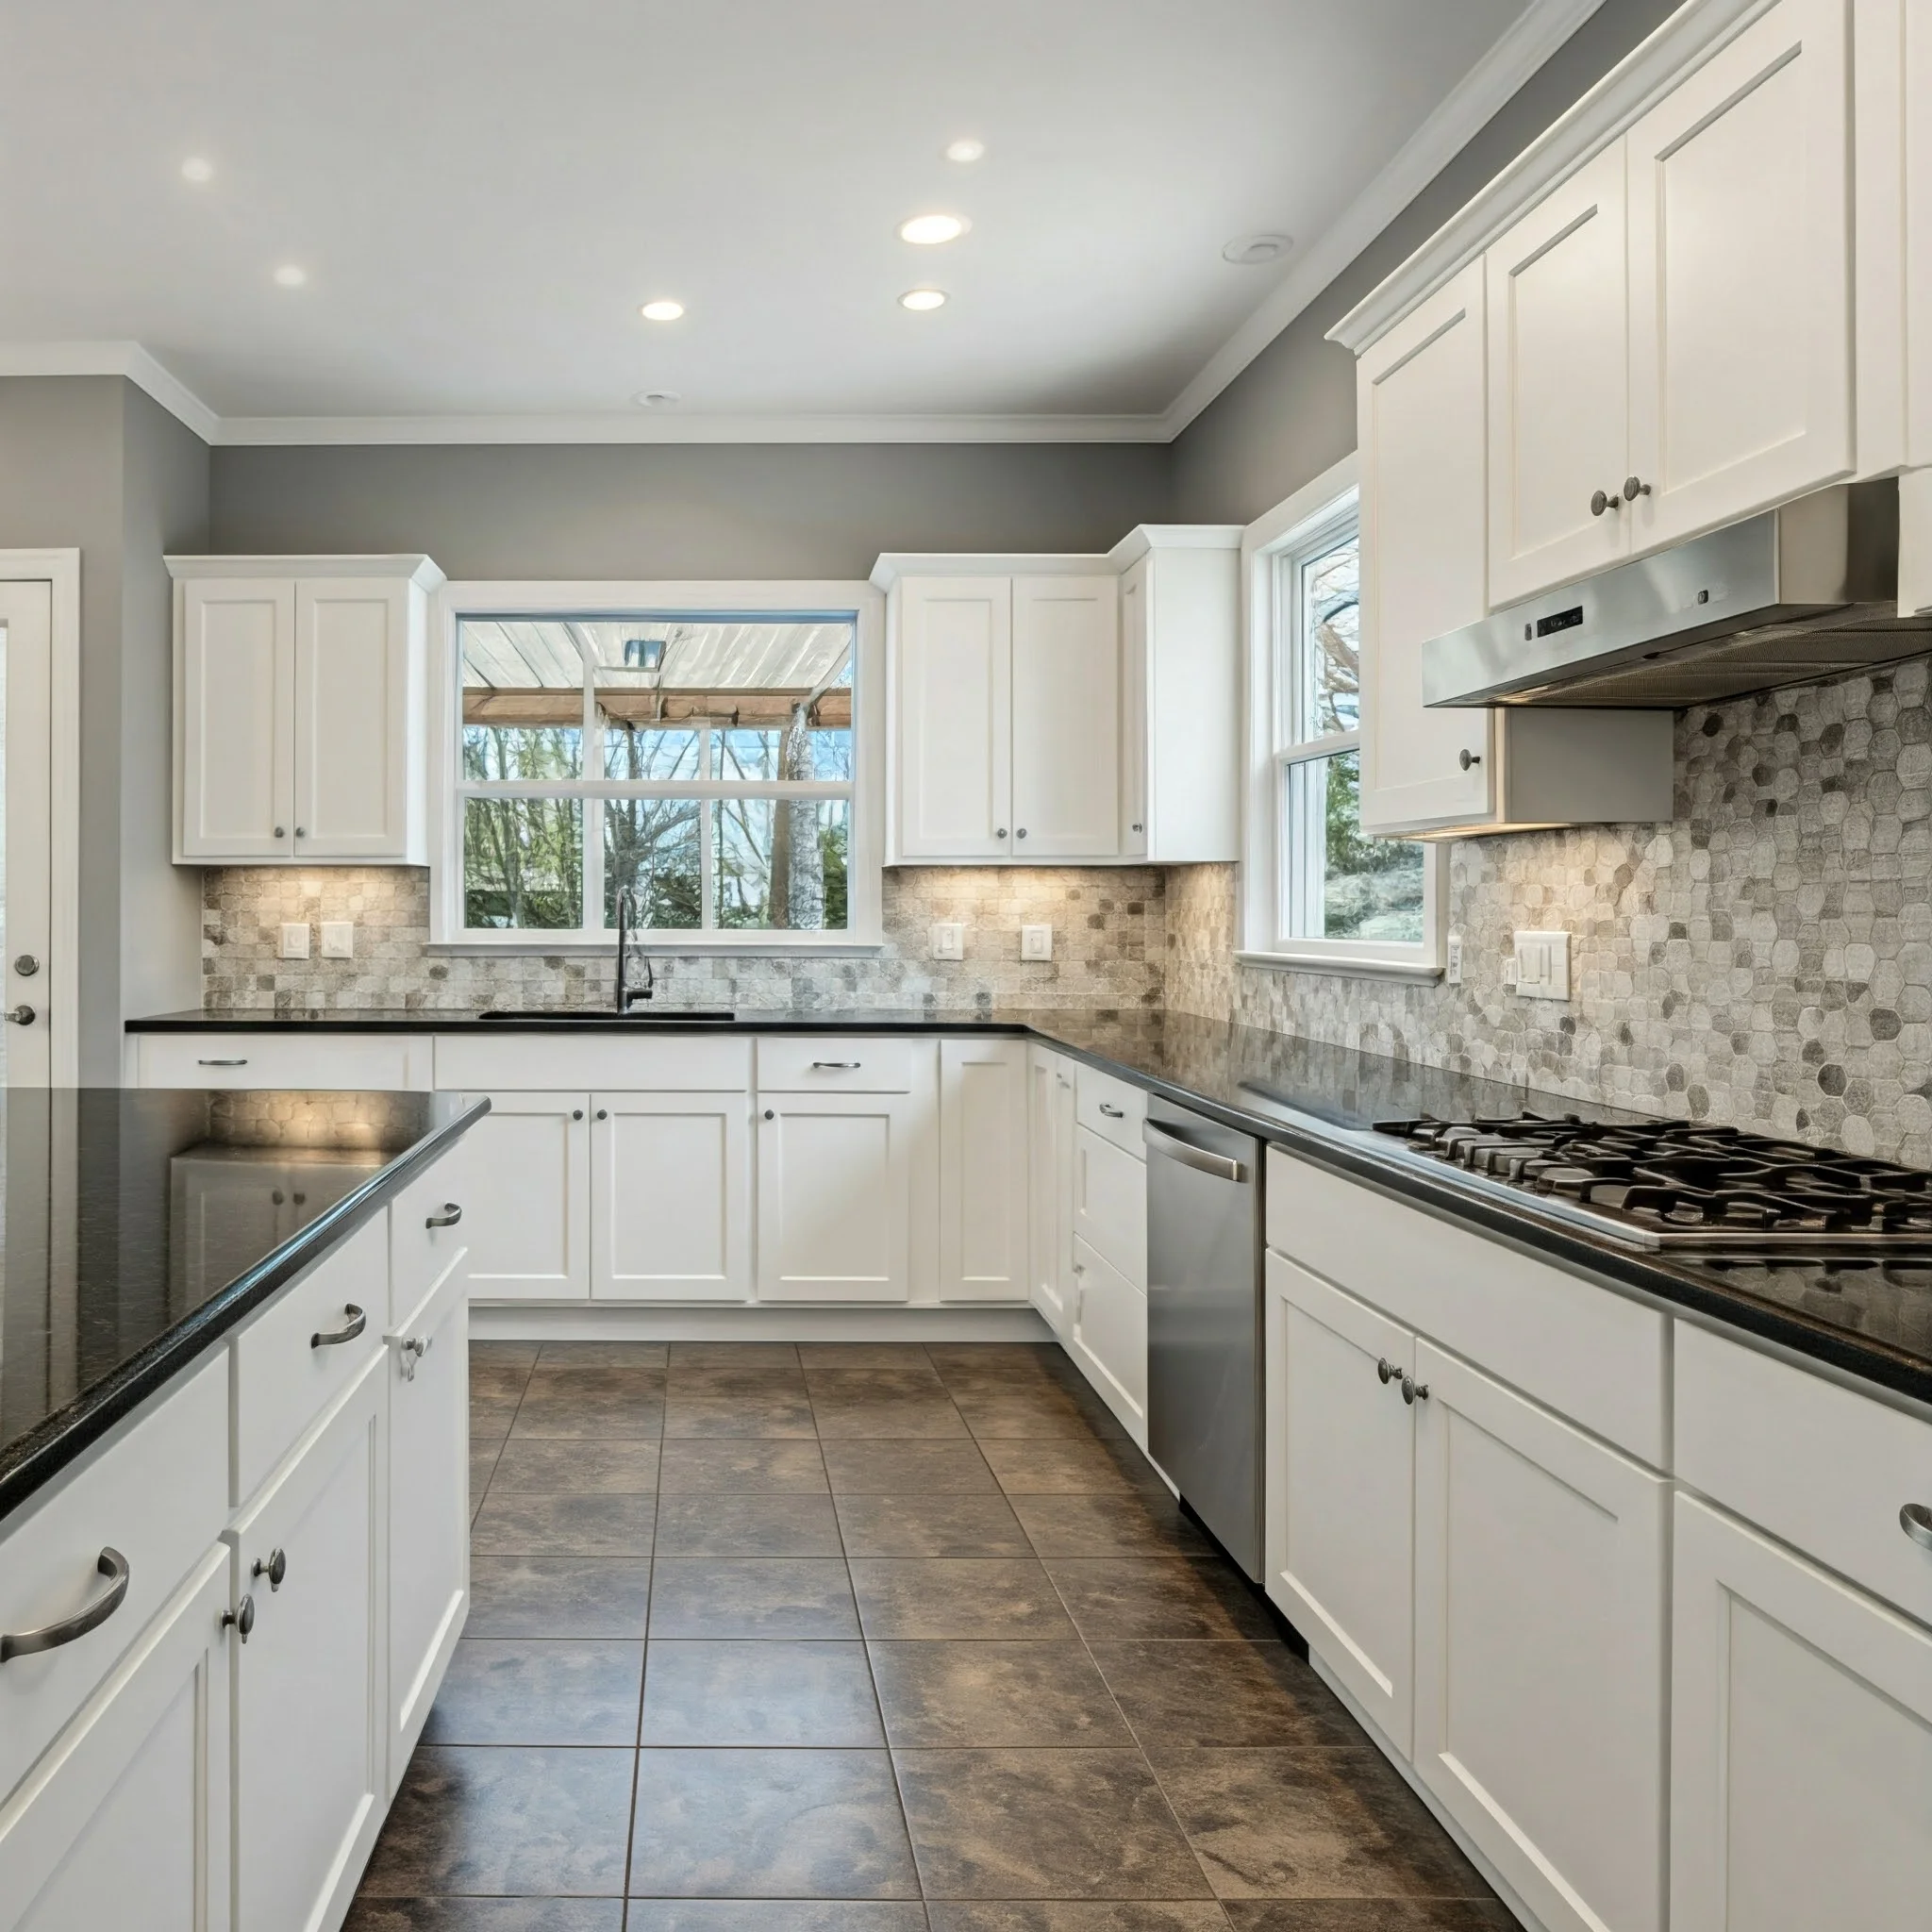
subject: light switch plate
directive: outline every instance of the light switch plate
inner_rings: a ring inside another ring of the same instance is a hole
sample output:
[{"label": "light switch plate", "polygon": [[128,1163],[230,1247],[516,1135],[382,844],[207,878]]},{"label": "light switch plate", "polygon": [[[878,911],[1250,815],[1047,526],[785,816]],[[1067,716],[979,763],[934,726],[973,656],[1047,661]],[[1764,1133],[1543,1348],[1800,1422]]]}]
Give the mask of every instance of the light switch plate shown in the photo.
[{"label": "light switch plate", "polygon": [[1570,934],[1566,931],[1519,931],[1514,935],[1515,961],[1517,968],[1516,991],[1519,996],[1563,1001],[1570,999]]},{"label": "light switch plate", "polygon": [[325,958],[346,959],[353,958],[354,923],[349,921],[325,921],[321,924],[321,956]]},{"label": "light switch plate", "polygon": [[1447,936],[1445,953],[1445,981],[1451,985],[1458,985],[1462,982],[1463,971],[1463,943],[1461,935],[1453,933]]},{"label": "light switch plate", "polygon": [[285,959],[308,959],[310,955],[310,927],[307,923],[286,922],[279,925],[279,957]]},{"label": "light switch plate", "polygon": [[958,961],[963,960],[964,934],[965,928],[961,923],[934,923],[930,928],[930,957],[935,959]]},{"label": "light switch plate", "polygon": [[1051,924],[1023,924],[1020,930],[1020,956],[1023,961],[1050,961],[1053,956],[1053,928]]}]

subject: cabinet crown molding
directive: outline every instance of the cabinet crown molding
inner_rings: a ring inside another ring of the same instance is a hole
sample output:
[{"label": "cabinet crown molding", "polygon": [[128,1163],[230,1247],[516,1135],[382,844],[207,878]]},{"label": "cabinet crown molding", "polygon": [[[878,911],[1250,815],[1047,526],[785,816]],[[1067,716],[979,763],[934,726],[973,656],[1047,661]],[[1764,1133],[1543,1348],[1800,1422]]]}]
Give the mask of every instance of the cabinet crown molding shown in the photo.
[{"label": "cabinet crown molding", "polygon": [[1245,526],[1231,524],[1165,525],[1139,525],[1106,553],[881,553],[869,579],[879,590],[888,591],[902,577],[941,576],[1097,576],[1122,575],[1148,552],[1168,549],[1240,551]]},{"label": "cabinet crown molding", "polygon": [[1358,355],[1483,252],[1542,196],[1616,139],[1742,28],[1770,9],[1776,0],[1688,0],[1495,176],[1330,330],[1326,337]]},{"label": "cabinet crown molding", "polygon": [[213,556],[166,555],[163,561],[175,580],[273,577],[406,579],[414,587],[432,593],[446,582],[446,574],[425,554],[386,554],[382,555],[343,555]]}]

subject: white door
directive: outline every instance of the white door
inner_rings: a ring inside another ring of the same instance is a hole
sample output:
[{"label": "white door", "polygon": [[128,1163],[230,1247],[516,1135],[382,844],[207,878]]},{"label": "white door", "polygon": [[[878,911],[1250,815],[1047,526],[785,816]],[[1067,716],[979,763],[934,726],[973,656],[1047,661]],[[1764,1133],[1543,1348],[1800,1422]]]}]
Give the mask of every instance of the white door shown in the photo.
[{"label": "white door", "polygon": [[6,1085],[49,1085],[52,892],[51,808],[52,590],[48,581],[0,581],[0,662],[4,662],[4,686],[0,686],[0,759],[4,759],[4,840],[0,840],[0,956],[7,962],[0,977],[8,1025],[0,1026],[0,1064]]},{"label": "white door", "polygon": [[1480,821],[1491,812],[1495,764],[1488,709],[1430,709],[1424,703],[1423,649],[1427,641],[1486,615],[1486,393],[1484,268],[1476,261],[1366,351],[1357,366],[1360,459],[1362,823],[1371,831]]},{"label": "white door", "polygon": [[390,1412],[388,1516],[387,1793],[393,1798],[465,1620],[468,1605],[468,1283],[460,1254],[422,1301],[388,1336]]},{"label": "white door", "polygon": [[1667,1480],[1422,1341],[1416,1351],[1415,1693],[1413,1764],[1424,1783],[1552,1932],[1653,1932],[1664,1924]]},{"label": "white door", "polygon": [[940,1195],[940,1295],[942,1300],[1022,1301],[1028,1296],[1028,1046],[1024,1039],[943,1039],[941,1043]]},{"label": "white door", "polygon": [[591,1294],[600,1300],[748,1300],[752,1294],[749,1096],[739,1093],[612,1093],[592,1095]]},{"label": "white door", "polygon": [[579,1093],[491,1092],[491,1110],[465,1138],[474,1181],[465,1207],[472,1296],[517,1300],[589,1298],[591,1291],[591,1149],[588,1094]]},{"label": "white door", "polygon": [[288,579],[204,579],[181,584],[182,625],[180,643],[179,852],[186,860],[269,859],[294,856],[295,586]]},{"label": "white door", "polygon": [[1670,1922],[1674,1932],[1891,1932],[1927,1923],[1926,1874],[1932,1864],[1932,1634],[1711,1508],[1681,1494],[1674,1504]]},{"label": "white door", "polygon": [[225,1932],[229,1913],[229,1645],[221,1618],[229,1606],[230,1566],[225,1549],[211,1551],[0,1810],[0,1932],[94,1932],[94,1928],[140,1925],[142,1932]]},{"label": "white door", "polygon": [[1410,1750],[1414,1687],[1412,1657],[1414,1455],[1413,1407],[1403,1401],[1401,1378],[1414,1369],[1415,1337],[1379,1314],[1271,1251],[1265,1258],[1266,1458],[1264,1476],[1265,1582],[1270,1597],[1405,1757]]},{"label": "white door", "polygon": [[1007,857],[1011,851],[1011,583],[1007,577],[947,578],[904,580],[898,594],[898,727],[895,752],[899,808],[898,854],[908,858]]},{"label": "white door", "polygon": [[1120,851],[1119,727],[1120,660],[1117,577],[1017,577],[1012,580],[1012,857],[1023,863],[1052,858],[1116,856]]},{"label": "white door", "polygon": [[235,1917],[240,1927],[304,1927],[339,1924],[381,1822],[387,1795],[384,1634],[387,1623],[384,1438],[391,1354],[375,1355],[317,1429],[224,1535],[235,1552],[234,1591],[253,1604],[252,1629],[234,1654]]},{"label": "white door", "polygon": [[1064,1335],[1069,1324],[1067,1300],[1071,1274],[1074,1106],[1073,1082],[1057,1055],[1036,1044],[1031,1048],[1028,1068],[1028,1122],[1030,1300],[1057,1335]]},{"label": "white door", "polygon": [[[1121,750],[1120,855],[1126,858],[1144,857],[1148,849],[1147,823],[1150,808],[1150,644],[1152,557],[1147,555],[1135,563],[1120,580],[1121,676]],[[1204,783],[1208,774],[1196,774]]]},{"label": "white door", "polygon": [[1489,600],[1493,608],[1593,572],[1627,554],[1631,542],[1628,512],[1609,506],[1628,471],[1628,377],[1624,143],[1620,140],[1551,193],[1490,248],[1486,256],[1489,370]]},{"label": "white door", "polygon": [[1783,0],[1674,90],[1627,134],[1630,250],[1630,470],[1649,491],[1627,508],[1637,549],[1675,542],[1849,474],[1853,466],[1848,0]]},{"label": "white door", "polygon": [[409,672],[410,587],[392,578],[300,580],[295,587],[293,851],[298,858],[352,860],[400,857],[406,851]]},{"label": "white door", "polygon": [[1139,1445],[1146,1446],[1147,1353],[1148,1343],[1147,1311],[1145,1291],[1076,1237],[1072,1264],[1074,1277],[1073,1318],[1066,1340],[1070,1355]]},{"label": "white door", "polygon": [[769,1095],[763,1101],[758,1137],[758,1287],[761,1301],[904,1302],[909,1294],[909,1210],[913,1107],[907,1096],[849,1093],[819,1096]]}]

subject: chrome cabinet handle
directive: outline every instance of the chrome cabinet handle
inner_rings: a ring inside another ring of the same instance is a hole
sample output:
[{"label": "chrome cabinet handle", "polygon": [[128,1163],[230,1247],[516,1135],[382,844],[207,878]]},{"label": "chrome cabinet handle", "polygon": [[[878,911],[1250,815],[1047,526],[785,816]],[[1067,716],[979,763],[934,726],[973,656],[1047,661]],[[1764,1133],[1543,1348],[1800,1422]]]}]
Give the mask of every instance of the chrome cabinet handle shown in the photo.
[{"label": "chrome cabinet handle", "polygon": [[1593,492],[1591,502],[1591,510],[1593,517],[1601,517],[1607,510],[1620,508],[1622,501],[1620,496],[1608,494],[1600,489]]},{"label": "chrome cabinet handle", "polygon": [[1108,1103],[1102,1102],[1098,1104],[1098,1111],[1104,1116],[1111,1119],[1122,1120],[1125,1118],[1124,1110]]},{"label": "chrome cabinet handle", "polygon": [[1923,1548],[1932,1551],[1932,1507],[1918,1503],[1909,1503],[1902,1507],[1899,1518],[1901,1526],[1908,1538]]},{"label": "chrome cabinet handle", "polygon": [[857,1060],[815,1060],[810,1063],[814,1070],[860,1070],[863,1064]]},{"label": "chrome cabinet handle", "polygon": [[425,1228],[432,1229],[453,1226],[460,1222],[463,1210],[460,1205],[451,1202],[445,1204],[441,1213],[427,1216],[425,1223]]},{"label": "chrome cabinet handle", "polygon": [[1380,1382],[1386,1386],[1398,1377],[1401,1372],[1385,1357],[1377,1357],[1376,1369]]},{"label": "chrome cabinet handle", "polygon": [[1652,494],[1652,485],[1642,482],[1633,474],[1625,478],[1623,485],[1623,493],[1625,501],[1634,504],[1639,497]]},{"label": "chrome cabinet handle", "polygon": [[286,1552],[277,1545],[266,1560],[258,1558],[251,1567],[251,1575],[257,1577],[267,1576],[272,1592],[278,1591],[287,1574]]},{"label": "chrome cabinet handle", "polygon": [[245,1594],[235,1610],[223,1614],[222,1623],[224,1628],[233,1624],[244,1645],[252,1632],[256,1619],[256,1608],[252,1595]]},{"label": "chrome cabinet handle", "polygon": [[196,1063],[201,1066],[217,1067],[236,1067],[248,1065],[248,1058],[198,1058]]},{"label": "chrome cabinet handle", "polygon": [[1401,1377],[1401,1391],[1405,1404],[1412,1406],[1419,1401],[1427,1399],[1430,1391],[1427,1384],[1416,1382],[1412,1375],[1406,1374]]},{"label": "chrome cabinet handle", "polygon": [[1458,754],[1458,764],[1461,770],[1466,772],[1482,762],[1481,755],[1463,748]]},{"label": "chrome cabinet handle", "polygon": [[36,1017],[36,1009],[30,1005],[23,1003],[6,1010],[4,1016],[7,1022],[25,1026],[34,1024]]},{"label": "chrome cabinet handle", "polygon": [[101,1625],[120,1607],[127,1593],[132,1571],[126,1558],[112,1546],[103,1546],[97,1557],[96,1574],[109,1579],[109,1588],[99,1597],[70,1617],[30,1631],[0,1634],[0,1664],[19,1657],[57,1648],[83,1637]]},{"label": "chrome cabinet handle", "polygon": [[414,1382],[417,1368],[432,1344],[433,1337],[411,1337],[404,1340],[399,1345],[399,1361],[404,1380]]},{"label": "chrome cabinet handle", "polygon": [[348,1319],[341,1330],[330,1332],[318,1331],[311,1336],[310,1348],[338,1345],[353,1341],[363,1333],[366,1327],[366,1315],[363,1309],[354,1305],[345,1305],[344,1312]]}]

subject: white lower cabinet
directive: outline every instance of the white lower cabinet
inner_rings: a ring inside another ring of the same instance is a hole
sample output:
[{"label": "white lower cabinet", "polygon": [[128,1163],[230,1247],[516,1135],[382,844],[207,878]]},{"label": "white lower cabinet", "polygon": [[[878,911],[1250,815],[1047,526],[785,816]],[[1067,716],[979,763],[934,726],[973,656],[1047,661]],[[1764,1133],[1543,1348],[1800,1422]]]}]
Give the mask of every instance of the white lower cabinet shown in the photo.
[{"label": "white lower cabinet", "polygon": [[1028,1067],[1029,1248],[1030,1273],[1029,1300],[1058,1336],[1065,1337],[1071,1322],[1074,1111],[1074,1087],[1071,1070],[1058,1055],[1037,1044],[1031,1047]]},{"label": "white lower cabinet", "polygon": [[1672,1678],[1672,1803],[1670,1910],[1673,1932],[1889,1932],[1927,1922],[1926,1874],[1932,1860],[1932,1633],[1692,1497],[1674,1501],[1674,1618]]},{"label": "white lower cabinet", "polygon": [[1027,1297],[1029,1262],[1028,1131],[1028,1046],[1023,1038],[943,1039],[940,1057],[940,1297],[951,1301],[1019,1301]]},{"label": "white lower cabinet", "polygon": [[1071,1355],[1140,1446],[1146,1447],[1146,1421],[1148,1325],[1145,1291],[1076,1237],[1074,1245],[1074,1287],[1073,1319],[1064,1341]]},{"label": "white lower cabinet", "polygon": [[588,1093],[490,1091],[491,1111],[467,1136],[472,1201],[468,1207],[472,1295],[487,1299],[582,1299],[591,1293],[591,1151]]},{"label": "white lower cabinet", "polygon": [[1413,1763],[1424,1783],[1551,1932],[1643,1932],[1663,1924],[1667,1480],[1424,1341],[1416,1343],[1415,1691]]},{"label": "white lower cabinet", "polygon": [[385,1649],[387,1582],[385,1431],[391,1357],[388,1350],[375,1357],[224,1535],[234,1552],[235,1607],[252,1624],[245,1640],[233,1645],[235,1916],[239,1928],[304,1928],[340,1924],[381,1823],[387,1798]]},{"label": "white lower cabinet", "polygon": [[818,1095],[777,1093],[761,1096],[758,1139],[758,1292],[761,1301],[904,1302],[910,1293],[909,1220],[913,1108],[907,1095],[847,1092]]},{"label": "white lower cabinet", "polygon": [[591,1211],[593,1298],[613,1300],[744,1301],[752,1294],[750,1099],[743,1093],[599,1093],[591,1096],[593,1159]]},{"label": "white lower cabinet", "polygon": [[229,1874],[230,1639],[222,1622],[231,1599],[228,1552],[219,1546],[208,1551],[168,1607],[156,1618],[0,1812],[0,1932],[96,1932],[96,1928],[138,1925],[142,1932],[224,1932],[231,1924]]}]

